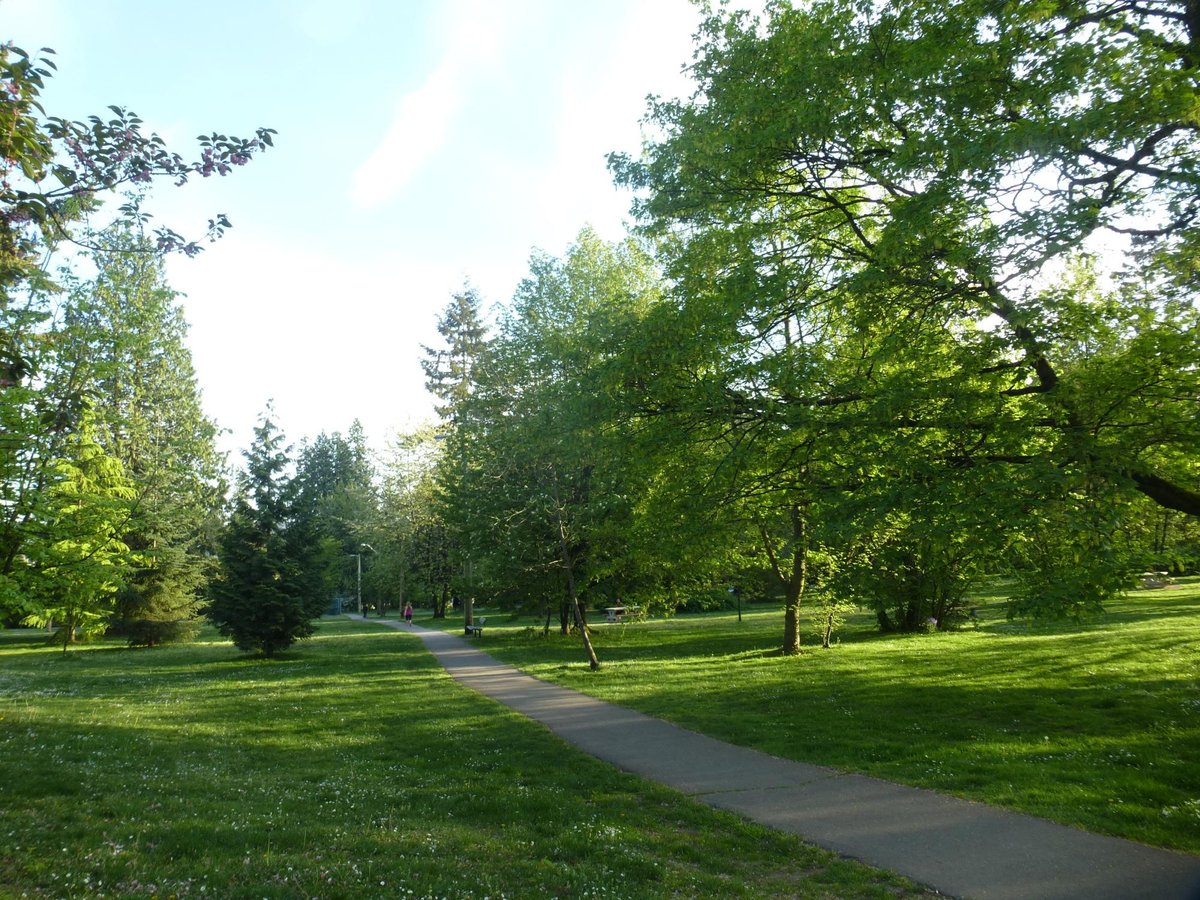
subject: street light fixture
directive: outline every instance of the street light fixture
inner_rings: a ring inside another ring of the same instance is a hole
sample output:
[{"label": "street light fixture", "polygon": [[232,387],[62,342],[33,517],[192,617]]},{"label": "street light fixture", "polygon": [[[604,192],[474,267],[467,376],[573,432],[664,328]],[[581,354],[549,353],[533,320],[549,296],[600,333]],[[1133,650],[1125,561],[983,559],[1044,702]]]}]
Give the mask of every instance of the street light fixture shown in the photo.
[{"label": "street light fixture", "polygon": [[357,611],[360,617],[365,618],[363,610],[361,585],[362,581],[361,550],[366,549],[375,554],[375,549],[369,544],[364,542],[360,544],[359,552],[352,554],[356,557],[357,579]]}]

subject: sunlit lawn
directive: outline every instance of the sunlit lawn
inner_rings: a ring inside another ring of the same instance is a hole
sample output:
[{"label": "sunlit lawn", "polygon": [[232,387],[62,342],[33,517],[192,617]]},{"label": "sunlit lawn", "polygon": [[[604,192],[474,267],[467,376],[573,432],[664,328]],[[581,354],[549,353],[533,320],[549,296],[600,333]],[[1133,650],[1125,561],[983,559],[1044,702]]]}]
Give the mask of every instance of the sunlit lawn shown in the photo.
[{"label": "sunlit lawn", "polygon": [[210,635],[189,647],[130,651],[111,646],[60,653],[32,632],[0,632],[0,896],[89,897],[601,897],[734,896],[897,897],[913,893],[912,885],[696,804],[575,752],[540,727],[453,683],[412,636],[338,620],[325,620],[317,637],[274,661],[247,658]]},{"label": "sunlit lawn", "polygon": [[782,639],[782,612],[754,607],[740,624],[732,611],[594,628],[594,640],[604,668],[594,674],[585,666],[578,638],[543,637],[528,623],[492,613],[479,646],[537,675],[731,741],[782,756],[928,787],[1153,844],[1200,853],[1200,583],[1133,593],[1096,620],[1081,624],[1033,625],[1007,622],[996,598],[982,598],[979,627],[958,632],[901,636],[878,634],[869,615],[857,615],[841,633],[841,645],[823,652],[813,634],[800,657],[782,657],[775,652]]}]

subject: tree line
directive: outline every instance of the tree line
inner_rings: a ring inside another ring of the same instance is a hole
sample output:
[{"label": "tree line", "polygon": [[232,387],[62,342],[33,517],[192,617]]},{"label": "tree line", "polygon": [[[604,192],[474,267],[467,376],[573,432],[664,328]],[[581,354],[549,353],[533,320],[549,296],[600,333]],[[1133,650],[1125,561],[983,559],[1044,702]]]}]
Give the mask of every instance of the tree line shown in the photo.
[{"label": "tree line", "polygon": [[[474,601],[537,612],[547,629],[577,630],[592,666],[588,610],[617,603],[662,609],[760,596],[783,599],[782,650],[800,648],[802,607],[816,606],[825,644],[848,603],[872,608],[882,629],[953,628],[970,614],[968,590],[986,575],[1010,578],[1013,614],[1085,615],[1149,570],[1192,571],[1200,561],[1200,309],[1196,303],[1200,22],[1189,4],[944,2],[769,3],[761,16],[723,9],[710,13],[696,37],[691,98],[649,101],[643,151],[609,158],[616,183],[634,190],[635,231],[613,244],[585,228],[561,257],[536,251],[514,296],[489,316],[469,283],[451,297],[423,361],[439,420],[402,438],[372,467],[361,433],[321,435],[292,459],[267,412],[225,517],[212,518],[218,479],[198,462],[166,496],[196,498],[184,534],[208,534],[209,614],[242,646],[278,650],[236,630],[259,614],[302,635],[335,593],[380,610],[411,598],[443,616],[461,600],[469,624]],[[136,475],[144,459],[117,410],[137,407],[99,373],[85,391],[68,362],[44,363],[34,350],[86,345],[85,315],[67,317],[79,337],[48,342],[48,307],[5,301],[3,410],[24,442],[4,452],[4,515],[15,515],[4,540],[6,608],[62,617],[32,588],[33,574],[67,570],[39,547],[38,527],[51,520],[100,538],[61,545],[96,567],[110,594],[151,578],[145,560],[188,542],[129,527],[123,516],[153,507]],[[43,276],[28,264],[78,198],[51,217],[4,196],[7,295],[47,296]],[[243,160],[270,142],[266,131],[248,145],[216,135],[196,166],[220,152]],[[31,80],[28,60],[8,50],[9,81]],[[165,231],[150,252],[197,246]],[[195,171],[180,159],[151,156],[165,173]],[[70,128],[42,123],[43,132],[69,148]],[[32,473],[61,488],[21,493]],[[127,224],[104,241],[147,241]],[[111,579],[110,556],[138,578]],[[161,171],[152,166],[130,169],[129,184]],[[33,496],[72,512],[34,511]],[[95,306],[99,280],[81,290]]]},{"label": "tree line", "polygon": [[424,444],[432,502],[461,592],[536,606],[564,629],[584,624],[591,600],[669,605],[721,586],[784,597],[783,650],[799,648],[799,609],[811,594],[828,626],[845,602],[874,608],[883,629],[950,628],[969,614],[966,590],[985,574],[1011,577],[1014,613],[1078,615],[1097,608],[1144,569],[1193,569],[1197,561],[1200,322],[1196,303],[1198,18],[1189,4],[918,2],[898,4],[770,3],[761,18],[723,9],[710,15],[697,37],[691,99],[650,101],[643,152],[609,158],[616,181],[635,190],[636,234],[611,246],[585,230],[561,259],[535,253],[527,277],[483,341],[471,292],[455,296],[441,323],[446,345],[431,354],[426,373],[443,404],[440,431]]}]

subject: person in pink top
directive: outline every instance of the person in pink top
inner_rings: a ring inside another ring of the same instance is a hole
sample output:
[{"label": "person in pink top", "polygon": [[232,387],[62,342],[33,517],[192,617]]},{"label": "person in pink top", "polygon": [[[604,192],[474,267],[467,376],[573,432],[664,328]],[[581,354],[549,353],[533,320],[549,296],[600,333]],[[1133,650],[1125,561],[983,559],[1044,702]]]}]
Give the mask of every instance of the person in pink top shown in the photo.
[{"label": "person in pink top", "polygon": [[411,602],[405,604],[403,612],[404,618],[407,624],[411,626],[412,625],[413,609]]}]

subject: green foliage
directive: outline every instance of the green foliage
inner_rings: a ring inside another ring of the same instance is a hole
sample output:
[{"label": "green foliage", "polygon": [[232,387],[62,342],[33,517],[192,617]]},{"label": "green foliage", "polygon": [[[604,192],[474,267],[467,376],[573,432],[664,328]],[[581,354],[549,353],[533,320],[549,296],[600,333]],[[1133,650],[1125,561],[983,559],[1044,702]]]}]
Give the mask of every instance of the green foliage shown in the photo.
[{"label": "green foliage", "polygon": [[1118,538],[1119,514],[1097,497],[1072,496],[1043,508],[1041,521],[1017,537],[1014,543],[1015,571],[1019,586],[1012,607],[1013,613],[1038,614],[1053,617],[1079,617],[1099,611],[1102,605],[1132,585],[1133,563]]},{"label": "green foliage", "polygon": [[[132,112],[113,106],[110,117],[73,121],[47,114],[40,97],[55,68],[47,49],[39,59],[8,43],[0,47],[0,310],[0,612],[6,624],[29,615],[43,622],[63,613],[63,597],[93,597],[69,603],[97,631],[111,621],[182,621],[194,616],[198,590],[206,576],[203,538],[219,501],[220,488],[213,443],[215,428],[202,414],[184,339],[186,328],[157,261],[164,252],[198,253],[201,245],[164,226],[143,237],[151,217],[141,208],[149,184],[165,178],[181,185],[194,175],[226,174],[271,145],[273,131],[261,128],[251,140],[216,134],[200,139],[199,158],[190,161],[168,149]],[[56,248],[65,241],[90,250],[97,275],[84,281],[65,269],[55,282],[49,275]],[[93,512],[59,516],[54,509],[66,485],[85,483]],[[76,585],[71,578],[105,557],[109,548],[139,562],[135,571],[115,564]],[[89,228],[90,215],[115,198],[122,206],[105,212],[116,224],[98,235]],[[222,214],[209,221],[209,239],[216,239],[230,224]],[[69,565],[51,561],[55,553],[88,561]],[[120,466],[120,478],[97,469]]]},{"label": "green foliage", "polygon": [[80,430],[64,443],[65,455],[53,462],[35,514],[40,526],[37,539],[25,542],[21,573],[14,572],[33,608],[25,617],[26,623],[41,626],[58,625],[57,638],[65,650],[77,637],[88,639],[104,633],[113,613],[113,597],[136,560],[121,539],[128,524],[135,493],[120,462],[107,454],[92,436],[90,421],[86,417]]},{"label": "green foliage", "polygon": [[[376,515],[377,501],[373,484],[373,473],[361,424],[356,420],[352,424],[347,435],[322,433],[312,442],[303,444],[298,456],[296,477],[297,501],[304,516],[310,520],[320,543],[320,559],[315,564],[321,575],[324,597],[355,595],[359,587],[357,557],[363,550],[364,538]],[[369,577],[372,555],[363,558],[365,605],[383,603],[384,593],[375,590]]]},{"label": "green foliage", "polygon": [[240,479],[232,510],[219,541],[219,573],[210,586],[209,619],[244,652],[257,652],[269,657],[314,633],[314,622],[326,608],[320,571],[315,563],[320,544],[314,522],[297,503],[297,483],[288,476],[289,460],[283,437],[272,421],[269,406],[255,431],[255,442],[244,453],[247,469]]},{"label": "green foliage", "polygon": [[[658,311],[659,349],[638,371],[642,394],[636,413],[695,444],[699,473],[675,466],[693,494],[699,484],[760,531],[762,552],[798,604],[809,549],[855,561],[840,568],[856,594],[896,605],[909,624],[937,606],[953,619],[961,592],[989,558],[1015,567],[1026,581],[1021,610],[1073,612],[1111,599],[1131,560],[1115,547],[1120,518],[1137,495],[1192,516],[1200,514],[1196,397],[1200,395],[1200,314],[1194,296],[1195,217],[1200,211],[1196,107],[1196,24],[1180,2],[1150,7],[1079,2],[1042,6],[957,0],[882,6],[834,0],[816,4],[771,3],[761,19],[720,8],[701,29],[692,72],[700,87],[689,101],[652,100],[648,118],[659,134],[639,159],[611,158],[618,181],[641,192],[635,207],[646,234],[656,239],[677,294]],[[1089,242],[1106,234],[1119,248],[1104,289],[1088,260]],[[794,620],[789,612],[784,646],[794,650]]]},{"label": "green foliage", "polygon": [[[915,497],[906,497],[902,504],[894,501],[896,484],[861,489],[852,503],[848,537],[827,582],[828,591],[839,598],[873,610],[883,631],[912,631],[957,628],[968,616],[971,603],[967,595],[984,577],[1006,567],[1005,560],[1012,555],[1012,545],[1024,533],[1018,513],[1005,510],[1006,486],[977,482],[969,473],[956,479],[940,478]],[[965,502],[972,495],[977,502]]]}]

